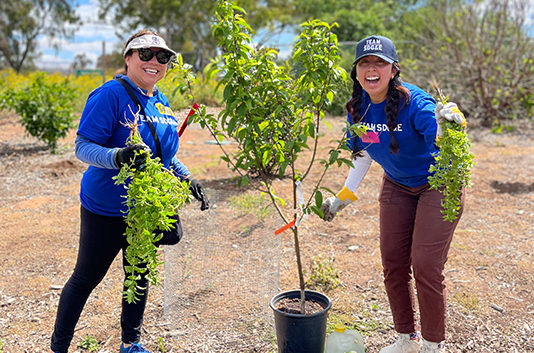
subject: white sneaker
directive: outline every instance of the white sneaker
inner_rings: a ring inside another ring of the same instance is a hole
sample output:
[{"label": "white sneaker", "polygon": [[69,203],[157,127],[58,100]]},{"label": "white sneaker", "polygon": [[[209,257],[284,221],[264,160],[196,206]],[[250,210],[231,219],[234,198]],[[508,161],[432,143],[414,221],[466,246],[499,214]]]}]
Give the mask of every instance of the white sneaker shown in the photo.
[{"label": "white sneaker", "polygon": [[436,343],[428,341],[427,341],[423,339],[423,345],[419,353],[441,353],[445,352],[444,344],[442,343]]},{"label": "white sneaker", "polygon": [[411,334],[399,334],[397,341],[393,344],[389,346],[385,347],[380,350],[380,353],[418,353],[421,347],[421,344],[418,333],[413,333]]}]

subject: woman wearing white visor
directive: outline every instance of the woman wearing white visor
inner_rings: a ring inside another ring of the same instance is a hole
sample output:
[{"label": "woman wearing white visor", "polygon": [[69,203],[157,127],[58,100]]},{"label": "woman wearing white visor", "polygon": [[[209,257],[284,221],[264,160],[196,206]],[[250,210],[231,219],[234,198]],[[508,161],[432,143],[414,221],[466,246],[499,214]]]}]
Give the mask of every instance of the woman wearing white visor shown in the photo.
[{"label": "woman wearing white visor", "polygon": [[[126,43],[124,53],[126,75],[117,76],[92,92],[89,96],[80,121],[76,142],[76,157],[90,165],[82,178],[80,191],[81,209],[80,236],[78,256],[74,271],[61,293],[51,344],[52,352],[67,353],[71,343],[75,328],[87,299],[95,287],[101,282],[114,260],[122,249],[124,267],[129,265],[125,258],[125,250],[128,244],[124,234],[127,226],[124,217],[127,207],[124,202],[126,191],[123,185],[116,185],[113,179],[125,163],[132,164],[137,168],[142,168],[147,158],[145,150],[149,148],[154,156],[158,156],[165,168],[173,171],[176,177],[189,181],[193,196],[202,203],[201,209],[208,209],[208,201],[200,183],[192,178],[188,170],[176,157],[179,145],[178,122],[164,94],[159,92],[155,84],[165,76],[169,62],[176,53],[169,48],[162,37],[149,30],[142,30],[131,37]],[[148,282],[143,274],[137,283],[141,293],[137,302],[129,303],[123,298],[121,320],[121,340],[120,353],[149,352],[139,344],[141,328],[148,292]],[[126,123],[133,120],[132,112],[138,112],[138,105],[143,108],[139,115],[138,128],[144,143],[126,146],[130,130]],[[176,244],[183,234],[178,217],[175,226],[167,241],[159,244],[167,245]]]}]

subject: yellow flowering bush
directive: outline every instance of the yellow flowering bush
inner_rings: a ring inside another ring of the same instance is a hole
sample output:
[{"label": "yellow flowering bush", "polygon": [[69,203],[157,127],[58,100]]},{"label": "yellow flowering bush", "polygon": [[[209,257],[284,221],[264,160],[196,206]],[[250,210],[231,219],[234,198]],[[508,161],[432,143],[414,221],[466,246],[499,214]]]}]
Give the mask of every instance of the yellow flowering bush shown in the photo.
[{"label": "yellow flowering bush", "polygon": [[[191,98],[181,93],[178,88],[181,77],[179,73],[174,69],[170,69],[162,80],[158,82],[157,87],[165,94],[169,101],[171,108],[175,110],[191,108]],[[223,95],[222,91],[215,90],[219,81],[215,78],[207,78],[206,76],[199,74],[195,79],[194,83],[192,86],[193,96],[197,100],[196,103],[203,104],[207,106],[217,107],[221,106]]]},{"label": "yellow flowering bush", "polygon": [[62,84],[67,78],[69,81],[69,85],[77,92],[77,98],[72,102],[73,104],[74,111],[81,114],[82,111],[89,93],[98,87],[102,84],[102,77],[99,75],[81,75],[77,77],[73,75],[68,75],[60,73],[46,73],[35,71],[28,73],[18,73],[11,69],[0,70],[0,101],[5,97],[5,92],[12,90],[19,90],[26,87],[30,87],[31,83],[35,81],[37,76],[45,74],[47,84]]}]

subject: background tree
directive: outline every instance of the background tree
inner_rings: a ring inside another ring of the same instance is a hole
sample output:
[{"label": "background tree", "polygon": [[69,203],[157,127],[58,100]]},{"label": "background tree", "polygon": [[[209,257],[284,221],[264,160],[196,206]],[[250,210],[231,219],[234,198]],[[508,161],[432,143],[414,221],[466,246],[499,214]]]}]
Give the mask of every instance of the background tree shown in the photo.
[{"label": "background tree", "polygon": [[[124,59],[122,51],[123,51],[123,47],[121,46],[118,48],[114,48],[112,52],[105,55],[106,71],[111,70],[114,72],[124,69]],[[97,59],[96,67],[99,68],[103,67],[102,62],[103,58],[101,54]]]},{"label": "background tree", "polygon": [[411,19],[406,19],[404,30],[409,29],[409,42],[402,43],[402,58],[406,63],[406,78],[411,82],[431,92],[433,77],[451,100],[459,104],[463,112],[468,114],[471,121],[500,130],[511,119],[533,118],[534,108],[534,41],[528,33],[528,17],[531,10],[527,0],[490,0],[483,2],[473,2],[437,0],[431,2],[430,6],[419,9],[413,13]]},{"label": "background tree", "polygon": [[402,1],[380,0],[362,0],[357,2],[348,0],[294,0],[295,14],[297,23],[304,20],[310,20],[316,18],[329,22],[335,22],[339,24],[339,28],[334,30],[337,35],[340,42],[354,41],[356,42],[365,37],[375,34],[387,36],[391,35],[391,31],[395,26],[399,25],[398,20],[402,13],[408,10],[409,6],[419,2],[416,0]]},{"label": "background tree", "polygon": [[72,71],[80,70],[82,69],[86,69],[89,64],[91,63],[91,59],[84,53],[77,53],[74,58],[74,60],[71,66]]},{"label": "background tree", "polygon": [[0,5],[0,67],[10,67],[19,73],[24,67],[33,68],[33,62],[38,55],[37,48],[37,41],[39,36],[46,35],[52,38],[67,37],[73,33],[73,28],[67,28],[66,24],[75,24],[80,20],[74,14],[73,0],[1,0]]},{"label": "background tree", "polygon": [[[433,77],[451,99],[461,105],[462,110],[469,115],[470,121],[499,130],[506,126],[506,120],[521,118],[532,118],[534,111],[534,64],[534,48],[531,27],[528,17],[532,12],[528,0],[498,0],[478,1],[456,0],[412,0],[396,2],[388,1],[367,1],[353,2],[346,0],[294,0],[295,12],[302,19],[318,18],[328,22],[338,22],[339,28],[335,30],[341,45],[342,66],[347,70],[351,69],[357,41],[369,35],[378,34],[390,37],[396,45],[401,63],[404,79],[423,88],[432,94],[436,94],[432,87]],[[352,92],[352,87],[338,85],[336,97],[328,112],[337,115],[344,114],[344,104]]]},{"label": "background tree", "polygon": [[[101,7],[99,13],[102,19],[107,17],[111,12],[114,22],[118,27],[117,35],[125,40],[135,31],[145,27],[152,29],[165,37],[169,46],[180,52],[186,62],[193,64],[196,70],[202,70],[209,62],[209,58],[214,58],[217,54],[217,44],[210,32],[216,0],[156,0],[148,2],[143,0],[99,0]],[[264,1],[242,0],[237,3],[241,6],[247,6],[250,10],[252,28],[268,27],[272,30],[283,28],[288,23],[291,16],[287,15],[287,11],[291,8],[288,0],[268,0]]]}]

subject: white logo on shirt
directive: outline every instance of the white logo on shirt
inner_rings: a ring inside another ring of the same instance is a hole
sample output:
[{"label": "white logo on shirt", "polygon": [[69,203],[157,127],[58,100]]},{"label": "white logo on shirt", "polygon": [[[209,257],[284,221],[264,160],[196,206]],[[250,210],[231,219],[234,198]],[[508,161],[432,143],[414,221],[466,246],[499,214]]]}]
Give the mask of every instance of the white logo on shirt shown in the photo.
[{"label": "white logo on shirt", "polygon": [[[377,132],[388,131],[389,131],[387,124],[377,124],[365,122],[363,122],[361,123],[367,127],[367,129]],[[393,130],[396,131],[402,131],[402,124],[397,124],[397,127]]]}]

